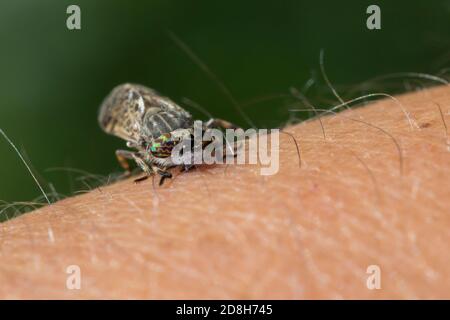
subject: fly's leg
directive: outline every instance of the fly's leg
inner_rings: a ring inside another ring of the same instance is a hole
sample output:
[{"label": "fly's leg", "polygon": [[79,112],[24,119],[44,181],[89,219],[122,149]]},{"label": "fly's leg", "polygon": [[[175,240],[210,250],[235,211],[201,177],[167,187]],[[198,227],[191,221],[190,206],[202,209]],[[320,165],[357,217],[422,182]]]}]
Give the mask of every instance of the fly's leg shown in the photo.
[{"label": "fly's leg", "polygon": [[125,170],[124,177],[127,177],[131,175],[130,165],[129,164],[128,160],[133,160],[141,169],[146,175],[144,177],[136,179],[135,182],[139,182],[146,179],[149,176],[153,173],[152,169],[146,164],[144,160],[138,153],[125,150],[117,150],[116,152],[116,156],[119,162],[119,163],[124,169]]},{"label": "fly's leg", "polygon": [[161,178],[159,184],[159,186],[162,186],[165,180],[165,179],[172,178],[172,174],[170,172],[166,171],[161,171],[157,173],[161,176]]},{"label": "fly's leg", "polygon": [[130,165],[128,161],[129,160],[134,160],[133,156],[133,152],[128,151],[124,150],[117,150],[116,152],[116,156],[118,161],[120,165],[124,170],[123,177],[127,177],[131,175]]},{"label": "fly's leg", "polygon": [[152,170],[158,174],[161,178],[159,184],[159,186],[162,186],[165,180],[165,179],[172,178],[172,174],[168,171],[167,172],[167,168],[163,167],[158,167],[160,166],[153,165],[152,168]]},{"label": "fly's leg", "polygon": [[134,180],[135,183],[139,183],[148,179],[149,176],[147,175],[145,175],[141,177]]},{"label": "fly's leg", "polygon": [[145,174],[144,176],[139,178],[135,179],[135,183],[138,183],[145,180],[154,173],[154,170],[147,165],[143,158],[136,154],[133,155],[134,160],[141,169]]}]

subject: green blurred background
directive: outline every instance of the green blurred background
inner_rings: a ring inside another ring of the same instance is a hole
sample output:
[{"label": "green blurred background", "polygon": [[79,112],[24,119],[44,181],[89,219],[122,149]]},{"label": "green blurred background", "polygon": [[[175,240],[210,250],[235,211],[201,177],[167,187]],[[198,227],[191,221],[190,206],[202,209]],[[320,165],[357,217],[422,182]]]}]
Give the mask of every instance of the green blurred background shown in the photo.
[{"label": "green blurred background", "polygon": [[[333,102],[321,78],[318,62],[320,49],[325,49],[325,65],[329,78],[344,96],[356,84],[372,77],[395,72],[410,71],[437,74],[450,64],[450,1],[253,1],[127,1],[1,0],[0,8],[0,126],[27,156],[49,192],[49,182],[59,193],[68,194],[80,188],[76,181],[77,173],[47,172],[47,168],[60,167],[76,168],[102,175],[120,171],[114,156],[115,149],[124,147],[123,142],[102,132],[97,125],[98,106],[112,87],[123,82],[138,82],[154,88],[178,102],[187,97],[205,107],[216,116],[247,126],[211,79],[206,76],[168,37],[166,30],[171,30],[190,46],[230,89],[238,101],[243,102],[277,93],[288,93],[290,87],[302,88],[312,75],[317,83],[307,95],[322,106]],[[7,201],[29,200],[39,196],[39,192],[23,165],[3,138],[0,142],[0,199]],[[246,108],[248,114],[259,127],[279,126],[287,121],[286,101],[275,100]],[[381,6],[382,29],[371,31],[366,28],[366,9],[371,3]],[[66,28],[66,7],[75,3],[81,7],[81,31],[71,31]],[[191,110],[196,117],[203,117],[199,112]]]}]

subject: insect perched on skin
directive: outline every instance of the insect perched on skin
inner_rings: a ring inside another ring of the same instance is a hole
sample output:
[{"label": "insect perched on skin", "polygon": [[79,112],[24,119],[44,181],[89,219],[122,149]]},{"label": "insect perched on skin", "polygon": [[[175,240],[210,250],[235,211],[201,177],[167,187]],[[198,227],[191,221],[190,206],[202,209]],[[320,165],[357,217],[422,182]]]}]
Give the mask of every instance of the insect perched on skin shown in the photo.
[{"label": "insect perched on skin", "polygon": [[[167,170],[178,165],[171,160],[171,151],[179,143],[185,139],[193,139],[194,123],[191,114],[166,97],[161,96],[155,91],[142,85],[126,83],[115,87],[102,103],[98,119],[101,128],[107,133],[116,136],[125,140],[128,147],[138,151],[117,150],[116,155],[119,162],[129,176],[130,172],[129,160],[134,160],[146,175],[135,181],[140,181],[155,173],[161,175],[160,186],[166,178],[172,178],[172,174]],[[220,128],[225,129],[230,128],[237,129],[236,126],[224,120],[212,118],[203,125],[203,130],[211,128]],[[183,172],[191,169],[194,165],[181,165]]]}]

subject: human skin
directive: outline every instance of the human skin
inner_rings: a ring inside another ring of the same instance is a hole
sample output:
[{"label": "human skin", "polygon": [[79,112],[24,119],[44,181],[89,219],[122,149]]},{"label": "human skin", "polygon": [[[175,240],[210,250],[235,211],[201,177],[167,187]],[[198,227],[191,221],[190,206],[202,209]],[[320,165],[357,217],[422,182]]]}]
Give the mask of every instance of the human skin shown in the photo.
[{"label": "human skin", "polygon": [[[450,167],[450,142],[444,120],[450,125],[450,86],[441,86],[397,97],[410,116],[410,124],[398,104],[390,99],[322,118],[326,140],[316,119],[284,129],[296,136],[301,152],[301,168],[293,140],[287,135],[280,134],[280,171],[272,176],[261,176],[257,165],[202,166],[192,171],[180,174],[160,187],[153,188],[152,179],[136,184],[131,179],[96,189],[87,194],[67,199],[1,224],[0,229],[0,298],[112,298],[265,299],[342,298],[371,299],[450,298]],[[75,264],[81,269],[81,290],[69,290],[66,286],[67,268]],[[372,290],[367,287],[367,267],[377,265],[381,272],[381,288]],[[391,135],[401,148],[402,170],[398,150]]]}]

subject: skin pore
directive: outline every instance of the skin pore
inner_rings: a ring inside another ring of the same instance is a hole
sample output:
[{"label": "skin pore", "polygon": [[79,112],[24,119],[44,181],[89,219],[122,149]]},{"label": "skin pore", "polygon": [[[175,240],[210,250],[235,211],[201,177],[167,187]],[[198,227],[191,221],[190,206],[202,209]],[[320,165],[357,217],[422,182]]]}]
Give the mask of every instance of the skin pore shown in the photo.
[{"label": "skin pore", "polygon": [[[151,179],[135,185],[132,179],[94,190],[87,194],[67,199],[0,225],[0,298],[184,298],[197,299],[232,298],[236,299],[295,298],[450,298],[450,140],[447,125],[450,126],[450,86],[440,86],[397,97],[401,105],[390,99],[322,118],[326,140],[317,119],[284,129],[296,137],[301,150],[301,169],[299,165],[296,148],[289,136],[280,134],[280,170],[275,176],[261,176],[257,165],[203,166],[183,174],[174,173],[175,179],[166,182],[163,187],[153,188]],[[81,273],[81,290],[70,290],[66,288],[67,266],[79,265]],[[377,265],[381,273],[381,288],[373,290],[367,288],[367,267]],[[410,122],[402,110],[402,105],[410,116]]]}]

